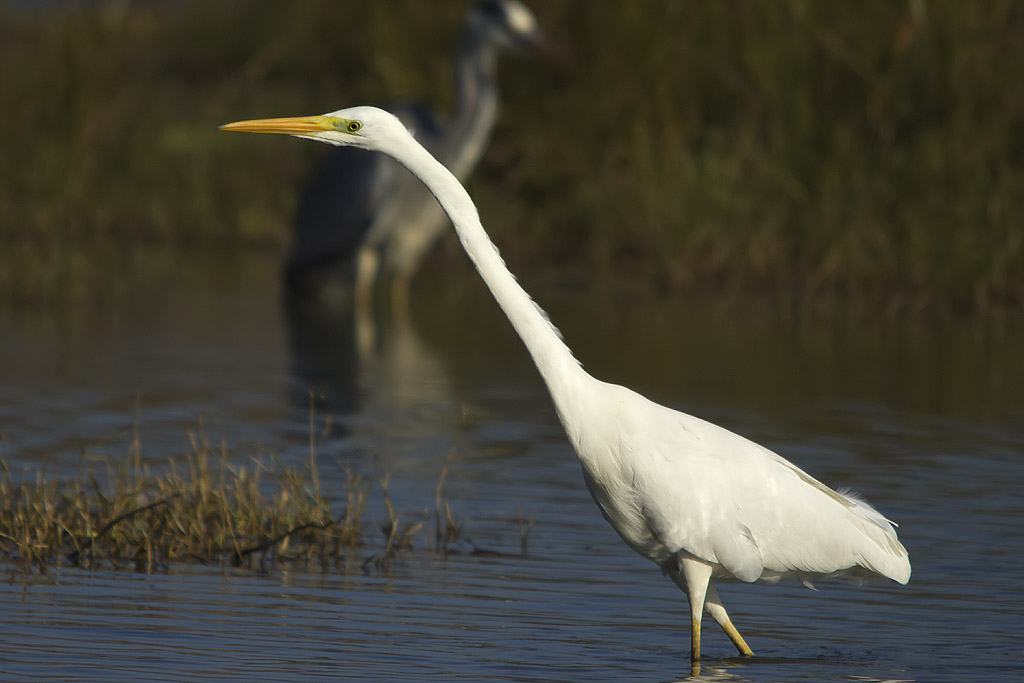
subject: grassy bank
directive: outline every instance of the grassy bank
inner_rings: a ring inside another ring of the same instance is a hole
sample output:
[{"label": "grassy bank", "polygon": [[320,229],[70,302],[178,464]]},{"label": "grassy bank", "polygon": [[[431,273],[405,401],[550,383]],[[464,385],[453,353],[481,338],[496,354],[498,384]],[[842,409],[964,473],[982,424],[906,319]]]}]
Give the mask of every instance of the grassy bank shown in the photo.
[{"label": "grassy bank", "polygon": [[[563,72],[539,62],[507,59],[502,65],[505,107],[494,144],[471,186],[487,225],[519,271],[553,268],[587,277],[613,276],[662,293],[702,287],[789,291],[801,296],[841,294],[902,308],[983,309],[1024,304],[1024,90],[1019,86],[1024,55],[1024,6],[1005,0],[976,2],[762,3],[557,0],[533,4],[543,26],[563,44],[576,66]],[[99,244],[158,244],[200,250],[284,249],[297,188],[321,149],[292,140],[240,139],[217,133],[215,125],[240,118],[320,112],[346,105],[413,97],[446,106],[450,93],[449,55],[463,9],[458,3],[223,0],[218,2],[71,4],[48,12],[0,5],[0,100],[0,297],[40,302],[109,275],[108,266],[92,266],[88,254]]]},{"label": "grassy bank", "polygon": [[[386,481],[375,486],[349,473],[343,481],[322,481],[314,461],[308,468],[291,468],[254,459],[242,466],[231,465],[226,455],[197,444],[196,450],[179,462],[171,461],[158,468],[144,467],[135,455],[98,471],[93,467],[74,478],[57,480],[40,474],[27,482],[13,475],[5,462],[0,459],[0,560],[24,571],[45,573],[60,566],[133,570],[148,573],[166,571],[174,565],[199,564],[269,571],[284,565],[343,570],[384,571],[416,545],[444,553],[466,551],[465,540],[443,495],[444,470],[438,483],[432,540],[428,537],[426,512],[402,515],[390,500]],[[381,495],[386,516],[378,525],[369,520],[365,509],[369,495]],[[525,553],[526,531],[521,521],[522,544]],[[468,546],[472,553],[491,552]]]}]

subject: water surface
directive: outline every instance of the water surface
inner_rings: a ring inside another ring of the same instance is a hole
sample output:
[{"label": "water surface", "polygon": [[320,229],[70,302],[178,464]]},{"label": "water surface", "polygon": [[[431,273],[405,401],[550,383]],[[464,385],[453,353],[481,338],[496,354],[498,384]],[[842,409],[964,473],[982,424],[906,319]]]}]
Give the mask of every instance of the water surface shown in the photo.
[{"label": "water surface", "polygon": [[[227,265],[175,263],[164,277],[147,277],[95,305],[38,311],[0,311],[0,449],[16,475],[66,477],[139,448],[153,465],[190,451],[192,437],[219,444],[238,460],[269,452],[297,465],[308,457],[311,389],[321,475],[341,488],[344,467],[373,478],[389,477],[394,502],[404,515],[426,515],[442,468],[449,467],[445,493],[473,546],[505,554],[438,556],[422,543],[387,572],[274,570],[268,574],[185,565],[157,575],[64,568],[31,580],[13,571],[0,588],[0,681],[346,680],[672,681],[689,676],[686,600],[654,567],[625,548],[596,511],[540,381],[510,327],[469,270],[459,267],[444,281],[428,276],[416,293],[412,321],[380,320],[374,335],[332,318],[292,323],[279,306],[275,265],[260,259]],[[722,597],[758,658],[740,661],[713,622],[705,630],[704,680],[767,681],[1018,681],[1024,671],[1024,611],[1019,594],[1024,480],[1024,331],[1012,322],[924,324],[854,315],[811,315],[761,302],[637,301],[593,291],[537,294],[591,373],[728,427],[773,448],[831,485],[855,488],[897,522],[915,568],[909,586],[820,583],[820,593],[797,586],[723,585]],[[519,518],[532,517],[528,553],[520,557]]]}]

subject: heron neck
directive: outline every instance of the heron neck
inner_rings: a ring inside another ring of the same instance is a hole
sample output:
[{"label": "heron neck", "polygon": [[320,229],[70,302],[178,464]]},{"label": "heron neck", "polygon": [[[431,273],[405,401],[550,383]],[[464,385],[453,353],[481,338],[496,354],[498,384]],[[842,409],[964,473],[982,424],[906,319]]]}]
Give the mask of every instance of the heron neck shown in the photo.
[{"label": "heron neck", "polygon": [[479,161],[488,143],[498,117],[499,97],[496,81],[497,48],[489,41],[479,36],[465,35],[460,44],[456,60],[455,73],[456,100],[449,127],[450,135],[461,144],[448,146],[452,157],[444,159],[445,165],[459,178],[465,178]]},{"label": "heron neck", "polygon": [[552,396],[560,419],[566,425],[566,417],[577,412],[571,408],[585,398],[587,381],[595,381],[583,370],[544,313],[530,297],[507,268],[496,247],[485,232],[472,199],[453,174],[418,144],[409,139],[410,147],[399,160],[428,187],[450,219],[465,250],[480,275],[524,343]]}]

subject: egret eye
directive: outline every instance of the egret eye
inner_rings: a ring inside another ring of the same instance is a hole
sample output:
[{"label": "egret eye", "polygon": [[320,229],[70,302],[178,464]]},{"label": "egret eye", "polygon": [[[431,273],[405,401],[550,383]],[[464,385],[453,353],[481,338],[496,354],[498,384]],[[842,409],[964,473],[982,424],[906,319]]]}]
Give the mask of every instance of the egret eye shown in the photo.
[{"label": "egret eye", "polygon": [[349,121],[346,126],[346,128],[349,133],[354,133],[360,130],[362,126],[361,122],[357,121]]}]

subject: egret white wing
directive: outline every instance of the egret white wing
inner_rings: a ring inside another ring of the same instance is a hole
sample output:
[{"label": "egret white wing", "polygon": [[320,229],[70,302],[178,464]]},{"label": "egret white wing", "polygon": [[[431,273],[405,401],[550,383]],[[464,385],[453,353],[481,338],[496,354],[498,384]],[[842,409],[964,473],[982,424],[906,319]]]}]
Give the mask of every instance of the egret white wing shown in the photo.
[{"label": "egret white wing", "polygon": [[832,490],[774,452],[718,426],[659,405],[630,392],[635,399],[625,401],[621,447],[623,451],[622,466],[630,470],[624,480],[631,482],[633,497],[641,501],[645,524],[668,553],[686,553],[723,567],[730,576],[746,581],[836,574],[862,567],[904,583],[909,579],[909,560],[889,521],[868,504],[852,496]]}]

